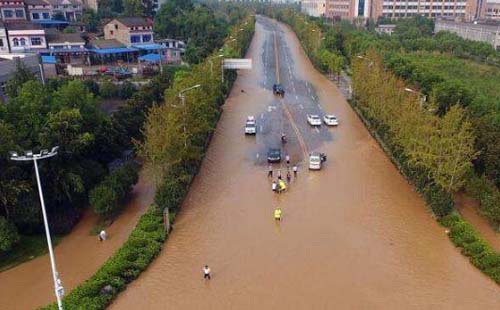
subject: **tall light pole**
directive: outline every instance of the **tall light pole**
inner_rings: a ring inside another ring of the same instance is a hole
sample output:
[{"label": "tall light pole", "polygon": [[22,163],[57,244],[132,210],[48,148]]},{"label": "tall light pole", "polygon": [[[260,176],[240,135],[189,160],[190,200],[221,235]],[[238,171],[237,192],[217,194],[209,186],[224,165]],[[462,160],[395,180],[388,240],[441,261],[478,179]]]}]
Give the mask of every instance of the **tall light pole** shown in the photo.
[{"label": "tall light pole", "polygon": [[[178,96],[181,100],[184,111],[183,112],[184,118],[183,123],[184,141],[184,145],[187,150],[187,133],[186,126],[185,107],[185,98],[184,93],[191,90],[198,88],[202,85],[198,84],[197,84],[195,85],[190,87],[182,90],[179,92]],[[174,107],[176,106],[174,105],[173,105]]]},{"label": "tall light pole", "polygon": [[33,161],[35,169],[36,176],[39,195],[42,211],[46,235],[49,251],[52,272],[54,284],[54,289],[57,300],[58,308],[59,310],[63,310],[62,299],[64,293],[64,289],[56,268],[56,264],[53,250],[51,237],[49,228],[44,200],[40,178],[38,168],[37,161],[40,160],[52,157],[56,155],[59,147],[55,145],[51,151],[44,149],[39,152],[41,153],[35,154],[31,151],[26,151],[24,155],[20,155],[16,152],[10,152],[10,159],[14,161]]}]

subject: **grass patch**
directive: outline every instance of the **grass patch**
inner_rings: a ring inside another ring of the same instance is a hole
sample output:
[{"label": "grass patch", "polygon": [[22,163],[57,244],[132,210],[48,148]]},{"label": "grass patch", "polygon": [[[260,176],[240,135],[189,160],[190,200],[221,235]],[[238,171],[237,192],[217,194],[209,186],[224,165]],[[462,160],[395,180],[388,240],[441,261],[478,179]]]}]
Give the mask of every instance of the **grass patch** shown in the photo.
[{"label": "grass patch", "polygon": [[[25,236],[20,236],[20,241],[11,251],[4,253],[0,253],[0,272],[14,267],[20,264],[33,259],[37,257],[45,254],[48,252],[47,243],[45,235],[41,235]],[[52,236],[52,240],[54,247],[62,238],[57,236]]]}]

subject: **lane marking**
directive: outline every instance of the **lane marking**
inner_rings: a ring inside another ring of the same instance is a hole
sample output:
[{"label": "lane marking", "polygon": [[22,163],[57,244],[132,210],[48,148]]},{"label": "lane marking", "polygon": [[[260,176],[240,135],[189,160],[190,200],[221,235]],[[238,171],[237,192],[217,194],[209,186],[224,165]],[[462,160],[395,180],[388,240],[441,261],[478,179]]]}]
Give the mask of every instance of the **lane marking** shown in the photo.
[{"label": "lane marking", "polygon": [[314,102],[315,99],[314,95],[313,97],[312,95],[311,97]]},{"label": "lane marking", "polygon": [[298,96],[298,95],[295,96],[296,98],[297,101],[299,99]]},{"label": "lane marking", "polygon": [[259,118],[263,119],[264,117],[264,113],[261,113],[261,117]]},{"label": "lane marking", "polygon": [[277,45],[276,33],[274,30],[273,35],[274,43],[275,61],[275,67],[277,83],[280,84],[280,80],[279,65],[279,58],[278,54]]},{"label": "lane marking", "polygon": [[315,127],[316,132],[319,134],[320,132],[318,127]]},{"label": "lane marking", "polygon": [[260,125],[260,132],[263,132],[263,127],[264,126]]},{"label": "lane marking", "polygon": [[260,154],[258,152],[256,155],[257,160],[259,158]]},{"label": "lane marking", "polygon": [[301,109],[304,109],[303,105],[301,104],[299,105]]}]

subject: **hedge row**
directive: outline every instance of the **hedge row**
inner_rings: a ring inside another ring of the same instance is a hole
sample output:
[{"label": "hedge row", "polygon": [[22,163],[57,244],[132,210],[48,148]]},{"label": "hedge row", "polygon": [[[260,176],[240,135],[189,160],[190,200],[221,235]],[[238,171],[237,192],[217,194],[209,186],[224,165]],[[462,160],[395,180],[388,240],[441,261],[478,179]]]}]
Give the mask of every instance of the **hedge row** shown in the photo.
[{"label": "hedge row", "polygon": [[479,233],[474,229],[472,225],[463,220],[458,214],[453,213],[440,219],[439,222],[445,227],[449,228],[449,237],[455,245],[461,249],[462,254],[470,258],[471,263],[491,278],[498,284],[500,284],[500,254],[494,251],[490,245],[486,241],[482,239]]}]

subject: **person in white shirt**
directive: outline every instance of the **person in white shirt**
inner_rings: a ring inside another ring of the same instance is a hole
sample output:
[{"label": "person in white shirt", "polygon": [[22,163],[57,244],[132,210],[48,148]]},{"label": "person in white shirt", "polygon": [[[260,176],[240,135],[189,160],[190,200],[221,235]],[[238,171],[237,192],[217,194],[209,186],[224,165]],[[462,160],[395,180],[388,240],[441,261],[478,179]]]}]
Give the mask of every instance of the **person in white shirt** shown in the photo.
[{"label": "person in white shirt", "polygon": [[210,272],[210,267],[209,269],[208,265],[205,265],[203,269],[204,277],[204,279],[209,279],[209,280],[211,279]]},{"label": "person in white shirt", "polygon": [[99,240],[102,241],[106,240],[107,238],[107,232],[106,234],[105,230],[102,230],[99,234]]},{"label": "person in white shirt", "polygon": [[293,167],[294,177],[298,176],[297,175],[298,168],[295,164]]}]

